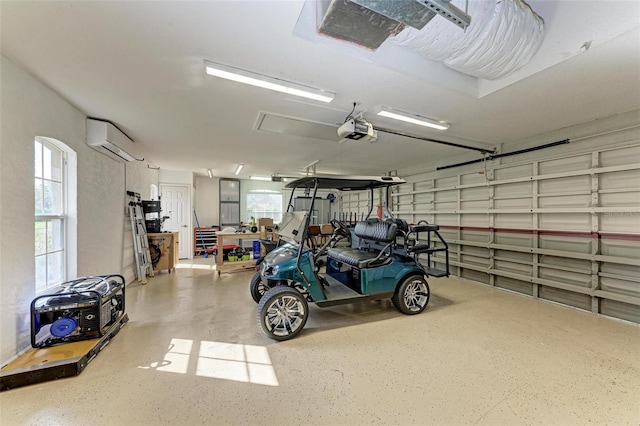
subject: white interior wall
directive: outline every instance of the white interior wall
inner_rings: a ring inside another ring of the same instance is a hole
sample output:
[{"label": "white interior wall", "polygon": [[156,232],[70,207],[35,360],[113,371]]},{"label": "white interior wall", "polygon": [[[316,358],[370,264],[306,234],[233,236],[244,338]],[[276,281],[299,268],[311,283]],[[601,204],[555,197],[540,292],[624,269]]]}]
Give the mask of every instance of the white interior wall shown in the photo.
[{"label": "white interior wall", "polygon": [[[219,178],[215,177],[213,178],[197,176],[196,181],[194,207],[197,213],[200,226],[204,228],[219,225]],[[194,222],[194,227],[198,226]]]},{"label": "white interior wall", "polygon": [[[126,181],[125,184],[126,190],[140,194],[142,200],[151,200],[150,189],[150,185],[153,184],[159,187],[159,173],[158,169],[148,167],[148,162],[130,162],[125,164]],[[122,274],[128,284],[135,279],[136,269],[133,237],[130,217],[126,206],[123,211],[125,212],[124,223],[124,234],[122,252]],[[125,197],[125,207],[127,200]]]},{"label": "white interior wall", "polygon": [[180,184],[187,185],[193,188],[195,180],[193,172],[185,171],[171,170],[159,169],[159,179],[160,183],[167,184]]},{"label": "white interior wall", "polygon": [[[0,173],[0,253],[0,361],[7,361],[30,345],[30,304],[35,296],[34,233],[34,159],[34,140],[36,136],[51,137],[64,143],[77,152],[77,205],[78,213],[77,236],[77,276],[114,273],[123,273],[125,166],[86,146],[86,116],[38,80],[4,57],[0,55],[0,117],[0,151],[2,162]],[[149,177],[141,176],[135,186],[146,187],[152,182],[141,183]]]}]

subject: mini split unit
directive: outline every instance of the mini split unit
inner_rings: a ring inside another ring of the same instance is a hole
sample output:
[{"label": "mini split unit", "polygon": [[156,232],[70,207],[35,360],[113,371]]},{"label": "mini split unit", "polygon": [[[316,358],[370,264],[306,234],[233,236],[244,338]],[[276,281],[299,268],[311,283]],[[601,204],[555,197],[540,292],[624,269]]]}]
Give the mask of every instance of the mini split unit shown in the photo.
[{"label": "mini split unit", "polygon": [[109,121],[87,118],[86,122],[87,130],[87,145],[96,150],[119,162],[127,162],[136,160],[140,161],[143,159],[134,143],[130,138]]}]

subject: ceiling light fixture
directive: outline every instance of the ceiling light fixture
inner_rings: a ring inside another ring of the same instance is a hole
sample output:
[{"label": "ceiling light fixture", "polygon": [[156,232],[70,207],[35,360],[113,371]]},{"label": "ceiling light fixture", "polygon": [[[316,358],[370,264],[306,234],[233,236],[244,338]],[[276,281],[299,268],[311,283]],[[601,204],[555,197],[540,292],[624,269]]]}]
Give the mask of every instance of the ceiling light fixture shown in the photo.
[{"label": "ceiling light fixture", "polygon": [[205,64],[206,74],[234,81],[259,87],[306,98],[328,103],[334,99],[335,94],[327,91],[298,84],[277,78],[271,77],[261,74],[205,60]]},{"label": "ceiling light fixture", "polygon": [[207,172],[210,179],[214,178],[213,177],[213,173],[211,169],[207,169]]},{"label": "ceiling light fixture", "polygon": [[261,176],[250,176],[251,181],[252,180],[261,181],[271,181],[272,179],[271,177]]},{"label": "ceiling light fixture", "polygon": [[234,173],[236,175],[238,175],[241,171],[244,166],[244,164],[243,163],[239,163]]},{"label": "ceiling light fixture", "polygon": [[444,123],[414,114],[396,110],[386,107],[381,107],[381,110],[377,114],[377,115],[394,119],[410,123],[432,128],[439,130],[446,130],[449,128],[449,124]]}]

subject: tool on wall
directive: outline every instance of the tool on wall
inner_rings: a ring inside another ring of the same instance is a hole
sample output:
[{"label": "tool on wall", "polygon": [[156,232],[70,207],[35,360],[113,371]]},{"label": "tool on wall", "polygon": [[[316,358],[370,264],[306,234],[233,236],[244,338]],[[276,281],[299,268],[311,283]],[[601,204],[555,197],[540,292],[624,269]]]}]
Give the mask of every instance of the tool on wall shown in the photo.
[{"label": "tool on wall", "polygon": [[140,194],[128,190],[126,193],[129,199],[128,205],[132,228],[132,232],[134,244],[137,278],[143,284],[147,283],[146,276],[154,276],[147,235],[145,217],[142,210],[142,204]]},{"label": "tool on wall", "polygon": [[200,228],[199,222],[196,211],[194,208],[194,215],[198,229],[198,233],[200,237],[202,245],[203,251],[203,256],[204,258],[208,258],[208,254],[206,250],[207,249],[206,244]]}]

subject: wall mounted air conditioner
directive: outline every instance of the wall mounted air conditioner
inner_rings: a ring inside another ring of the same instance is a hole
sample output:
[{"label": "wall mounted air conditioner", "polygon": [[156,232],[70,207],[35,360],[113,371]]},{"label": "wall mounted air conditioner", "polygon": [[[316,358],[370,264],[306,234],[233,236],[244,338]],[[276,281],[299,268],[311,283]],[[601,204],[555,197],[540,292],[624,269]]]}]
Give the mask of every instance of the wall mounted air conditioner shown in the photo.
[{"label": "wall mounted air conditioner", "polygon": [[87,145],[117,161],[122,162],[127,162],[136,160],[140,161],[143,159],[133,141],[125,134],[110,122],[96,119],[87,118]]}]

